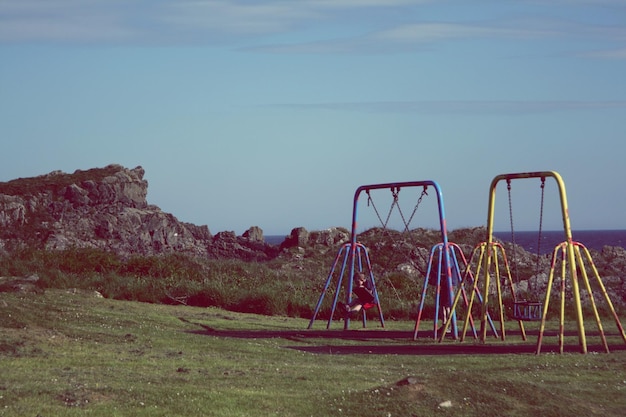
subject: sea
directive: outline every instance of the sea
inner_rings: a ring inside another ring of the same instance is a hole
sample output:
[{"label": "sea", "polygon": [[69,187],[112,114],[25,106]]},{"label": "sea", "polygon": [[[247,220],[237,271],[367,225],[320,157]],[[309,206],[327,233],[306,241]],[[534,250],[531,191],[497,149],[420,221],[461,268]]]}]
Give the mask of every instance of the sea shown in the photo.
[{"label": "sea", "polygon": [[[612,246],[626,248],[626,230],[582,230],[578,231],[572,231],[572,236],[573,240],[582,244],[588,249],[594,249],[600,251],[605,246]],[[540,242],[537,231],[516,231],[514,237],[516,244],[520,245],[527,251],[533,253],[537,253],[538,246],[541,254],[548,254],[552,252],[557,245],[565,241],[565,234],[563,230],[557,231],[542,231]],[[269,235],[264,237],[267,244],[280,245],[286,237],[285,235]],[[494,232],[494,236],[504,242],[512,242],[511,231],[506,232]]]}]

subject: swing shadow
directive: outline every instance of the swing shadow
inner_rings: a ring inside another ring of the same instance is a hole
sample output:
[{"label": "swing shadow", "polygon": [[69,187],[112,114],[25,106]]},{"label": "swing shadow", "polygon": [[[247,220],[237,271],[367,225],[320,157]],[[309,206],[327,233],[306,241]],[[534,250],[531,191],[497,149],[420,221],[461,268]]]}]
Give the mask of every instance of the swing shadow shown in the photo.
[{"label": "swing shadow", "polygon": [[[343,355],[356,354],[389,355],[418,355],[425,356],[456,355],[491,355],[514,354],[530,354],[535,355],[536,351],[535,343],[497,345],[456,343],[451,344],[409,345],[376,345],[340,346],[321,345],[315,346],[283,346],[287,348],[315,354]],[[541,354],[560,353],[558,345],[548,345],[542,344]],[[576,345],[564,345],[563,353],[580,353],[580,347]],[[588,345],[588,352],[604,353],[604,347],[600,344],[595,345]],[[626,350],[626,346],[613,346],[610,351],[621,351]]]},{"label": "swing shadow", "polygon": [[[496,344],[473,342],[459,342],[447,336],[444,342],[433,341],[433,332],[424,330],[418,333],[419,343],[401,343],[412,341],[414,334],[413,330],[402,331],[381,329],[371,330],[366,329],[352,330],[316,330],[312,329],[294,330],[219,330],[203,324],[192,322],[180,317],[181,321],[198,326],[200,329],[186,331],[187,333],[211,337],[241,339],[279,339],[299,343],[309,343],[305,345],[284,345],[280,347],[314,354],[327,355],[350,355],[355,354],[378,355],[484,355],[513,354],[536,354],[536,343],[532,340],[520,343],[501,343]],[[558,344],[548,345],[543,342],[540,354],[559,353]],[[364,344],[349,345],[328,343],[312,344],[317,341],[334,340],[364,342]],[[580,353],[580,346],[573,344],[563,346],[565,353]],[[601,344],[588,346],[588,352],[605,352]],[[611,346],[611,351],[626,351],[626,344]],[[521,338],[520,331],[507,331],[508,336]],[[556,338],[558,331],[551,332],[545,331],[544,336]],[[577,336],[576,331],[565,332],[565,336]],[[619,334],[605,331],[606,336],[617,336]],[[527,335],[537,335],[538,331],[527,331]],[[587,336],[598,336],[589,331]]]}]

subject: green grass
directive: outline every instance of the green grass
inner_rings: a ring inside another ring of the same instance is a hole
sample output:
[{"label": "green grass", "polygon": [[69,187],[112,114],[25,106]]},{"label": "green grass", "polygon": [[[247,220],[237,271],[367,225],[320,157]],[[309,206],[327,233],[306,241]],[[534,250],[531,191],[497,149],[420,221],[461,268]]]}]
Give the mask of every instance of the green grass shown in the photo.
[{"label": "green grass", "polygon": [[[216,308],[153,304],[97,298],[92,291],[49,289],[42,293],[0,293],[0,416],[273,416],[446,416],[570,416],[575,415],[622,416],[626,406],[626,350],[616,349],[610,354],[599,353],[531,354],[423,354],[440,345],[453,350],[480,344],[472,339],[459,343],[450,339],[438,344],[428,337],[412,341],[413,321],[387,321],[385,330],[372,320],[365,332],[357,322],[345,333],[338,321],[327,332],[324,323],[316,323],[314,330],[305,330],[309,320],[282,316],[264,316],[232,312]],[[490,339],[486,345],[506,346],[523,343],[512,331],[506,342]],[[623,346],[623,340],[615,336],[614,325],[605,320],[604,327],[611,332],[610,346]],[[398,383],[413,376],[413,384]],[[361,353],[341,355],[342,349]],[[576,338],[568,338],[567,345],[576,344]],[[526,344],[533,346],[536,339],[532,336]],[[556,343],[552,336],[543,343]],[[452,407],[439,406],[449,400]],[[589,336],[589,344],[598,342]]]}]

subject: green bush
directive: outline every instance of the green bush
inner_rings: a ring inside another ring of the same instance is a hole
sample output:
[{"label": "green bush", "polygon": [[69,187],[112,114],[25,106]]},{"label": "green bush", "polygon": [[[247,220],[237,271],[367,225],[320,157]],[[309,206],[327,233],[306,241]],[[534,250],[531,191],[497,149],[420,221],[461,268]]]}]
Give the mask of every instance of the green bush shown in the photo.
[{"label": "green bush", "polygon": [[[280,262],[256,263],[237,260],[206,260],[179,254],[122,259],[109,252],[91,248],[73,248],[62,251],[48,251],[33,249],[24,249],[0,256],[0,276],[15,276],[28,277],[35,274],[39,277],[38,286],[42,288],[76,288],[96,290],[107,298],[165,304],[184,304],[200,307],[214,306],[230,310],[269,315],[285,315],[293,317],[310,318],[321,294],[329,265],[319,260],[303,269],[284,269]],[[416,320],[424,279],[417,279],[401,272],[393,272],[376,275],[376,284],[385,318],[393,320]],[[328,319],[334,293],[334,282],[326,293],[317,319]],[[422,320],[432,319],[434,315],[434,293],[429,287],[422,314]],[[547,318],[558,318],[560,303],[557,294],[553,293]],[[513,304],[510,296],[505,295],[504,302],[505,314],[511,320]],[[480,316],[481,304],[475,299],[472,316],[476,319]],[[575,312],[569,299],[566,311],[567,319],[574,319]],[[457,309],[457,317],[465,318],[465,308],[461,304]],[[610,314],[600,301],[598,308],[603,316]],[[368,311],[368,317],[377,318],[376,308]],[[584,313],[587,318],[590,309],[586,308]]]}]

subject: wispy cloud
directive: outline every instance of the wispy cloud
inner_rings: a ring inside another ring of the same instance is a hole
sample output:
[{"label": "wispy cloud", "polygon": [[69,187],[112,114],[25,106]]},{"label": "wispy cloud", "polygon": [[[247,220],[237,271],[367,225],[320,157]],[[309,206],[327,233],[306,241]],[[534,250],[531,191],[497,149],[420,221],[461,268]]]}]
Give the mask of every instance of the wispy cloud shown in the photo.
[{"label": "wispy cloud", "polygon": [[605,109],[626,109],[626,101],[523,101],[507,100],[503,101],[493,100],[486,101],[482,100],[428,100],[424,101],[399,101],[365,102],[321,103],[302,104],[292,103],[278,104],[274,106],[301,109],[323,109],[337,111],[344,111],[382,113],[447,114],[477,114],[512,115],[535,114],[549,112],[578,111]]},{"label": "wispy cloud", "polygon": [[[538,41],[555,40],[574,41],[578,40],[626,44],[626,27],[542,17],[516,17],[516,18],[473,21],[451,21],[419,20],[407,23],[400,23],[381,30],[333,39],[307,42],[258,45],[253,48],[257,51],[280,53],[305,53],[368,52],[372,53],[406,51],[411,51],[430,48],[436,45],[458,41],[469,41],[484,40],[496,42],[501,41]],[[620,54],[598,54],[594,57],[619,58]]]},{"label": "wispy cloud", "polygon": [[[425,12],[444,5],[440,0],[270,0],[253,2],[244,0],[162,0],[157,2],[148,0],[125,1],[121,0],[3,0],[0,4],[0,43],[21,43],[158,44],[205,44],[224,43],[244,50],[268,53],[372,53],[413,51],[433,47],[443,42],[482,40],[496,41],[503,40],[588,39],[617,43],[612,52],[587,54],[596,58],[623,59],[622,45],[626,42],[626,28],[619,26],[604,26],[595,22],[574,22],[545,17],[504,19],[500,16],[481,16],[481,21],[464,20],[460,17],[443,20],[424,18]],[[540,15],[551,4],[538,1],[523,13]],[[579,6],[585,2],[570,0],[565,3]],[[447,4],[453,12],[455,2]]]},{"label": "wispy cloud", "polygon": [[626,47],[622,48],[587,52],[583,55],[586,57],[598,58],[605,59],[609,59],[622,60],[626,59]]},{"label": "wispy cloud", "polygon": [[92,42],[107,43],[112,41],[135,42],[183,42],[187,43],[212,42],[213,38],[223,39],[227,37],[246,37],[289,32],[298,29],[299,25],[317,22],[330,18],[338,11],[400,7],[432,2],[432,0],[308,0],[295,1],[273,0],[251,2],[243,0],[164,0],[157,2],[146,0],[131,1],[111,0],[3,0],[0,4],[0,42]]},{"label": "wispy cloud", "polygon": [[532,38],[549,36],[553,36],[556,34],[554,30],[543,28],[540,29],[536,28],[531,29],[525,28],[498,27],[494,25],[478,24],[472,24],[441,22],[425,22],[399,26],[394,28],[377,33],[371,37],[382,41],[403,42],[433,42],[442,40],[457,39],[498,38]]},{"label": "wispy cloud", "polygon": [[9,0],[0,3],[0,42],[8,43],[21,42],[54,42],[73,43],[96,42],[102,43],[123,42],[137,37],[139,33],[138,29],[126,21],[128,14],[122,9],[124,2],[113,0],[109,1],[91,0],[86,1],[74,0]]},{"label": "wispy cloud", "polygon": [[340,39],[295,43],[271,44],[262,45],[246,49],[272,53],[391,53],[401,51],[411,51],[427,49],[438,43],[459,40],[466,40],[489,39],[493,40],[514,39],[542,39],[563,36],[562,32],[555,30],[549,25],[542,27],[535,26],[531,27],[517,26],[499,24],[439,22],[418,22],[407,24],[403,24],[387,29]]},{"label": "wispy cloud", "polygon": [[313,10],[307,7],[299,8],[293,7],[290,3],[276,2],[243,3],[224,1],[182,1],[171,3],[165,6],[163,13],[159,13],[158,20],[163,23],[169,28],[178,28],[188,32],[222,34],[245,36],[279,33],[291,30],[298,22],[316,19],[320,16]]}]

